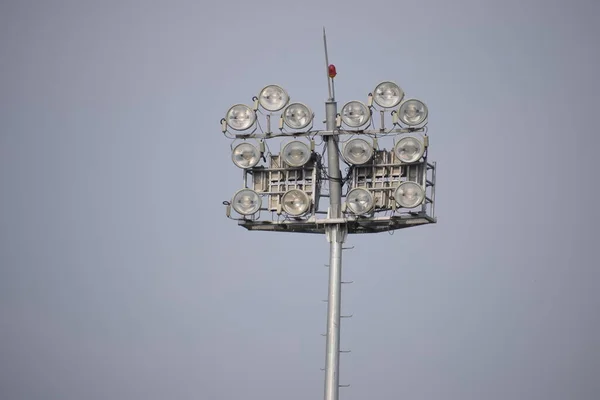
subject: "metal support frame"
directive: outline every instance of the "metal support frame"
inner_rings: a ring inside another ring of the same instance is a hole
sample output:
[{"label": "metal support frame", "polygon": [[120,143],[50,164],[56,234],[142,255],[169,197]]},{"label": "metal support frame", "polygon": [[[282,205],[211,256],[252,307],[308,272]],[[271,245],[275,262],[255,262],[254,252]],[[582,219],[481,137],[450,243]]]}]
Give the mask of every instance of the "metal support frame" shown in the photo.
[{"label": "metal support frame", "polygon": [[[371,165],[361,166],[353,170],[349,177],[351,187],[363,187],[373,192],[376,199],[375,215],[357,216],[346,212],[339,218],[334,218],[330,210],[324,217],[325,211],[315,210],[319,198],[327,199],[332,196],[320,193],[321,183],[317,177],[318,173],[314,170],[311,175],[312,182],[316,182],[316,190],[311,194],[315,203],[312,212],[301,218],[292,219],[288,218],[281,218],[257,219],[252,217],[236,218],[240,226],[252,231],[274,231],[323,234],[328,232],[328,225],[341,223],[345,225],[345,233],[350,234],[388,232],[394,230],[428,224],[436,223],[435,209],[436,163],[427,161],[427,153],[423,161],[408,164],[396,162],[390,163],[383,162]],[[396,209],[394,202],[391,198],[395,189],[400,182],[417,179],[425,189],[425,200],[421,207],[411,210]],[[266,191],[259,191],[259,195],[269,197],[282,195],[282,191],[268,191],[266,177],[269,173],[268,169],[251,169],[254,180],[254,188],[258,190],[258,186],[263,185]],[[267,207],[262,207],[261,211],[273,211]],[[411,172],[414,168],[416,173]]]},{"label": "metal support frame", "polygon": [[360,134],[371,135],[380,137],[391,136],[398,134],[422,133],[426,130],[423,128],[403,128],[391,129],[384,132],[380,129],[346,129],[342,130],[335,128],[334,129],[318,130],[314,130],[310,129],[303,132],[296,132],[292,134],[286,133],[256,133],[242,134],[230,133],[232,139],[239,139],[243,140],[254,139],[285,138],[297,138],[306,137],[311,138],[317,136],[325,137],[338,135],[340,132],[354,134]]}]

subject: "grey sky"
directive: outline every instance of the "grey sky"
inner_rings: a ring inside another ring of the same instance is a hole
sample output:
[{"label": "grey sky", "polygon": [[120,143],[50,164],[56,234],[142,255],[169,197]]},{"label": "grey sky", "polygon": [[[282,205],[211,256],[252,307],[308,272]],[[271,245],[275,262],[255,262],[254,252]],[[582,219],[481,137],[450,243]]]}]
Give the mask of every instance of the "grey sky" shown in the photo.
[{"label": "grey sky", "polygon": [[337,66],[336,93],[339,102],[363,98],[382,80],[396,80],[409,95],[426,100],[430,110],[431,157],[438,161],[437,225],[349,239],[355,249],[344,254],[344,279],[356,281],[344,290],[343,311],[355,315],[342,326],[342,347],[353,352],[342,356],[341,381],[353,385],[341,391],[341,399],[497,399],[592,400],[600,397],[600,338],[597,188],[593,157],[599,144],[593,122],[600,105],[598,1],[443,1],[249,2],[156,1],[3,1],[0,5],[0,398],[9,400],[134,399],[319,399],[323,391],[324,343],[327,245],[325,237],[247,232],[225,218],[222,202],[240,187],[239,171],[230,161],[229,141],[220,134],[219,121],[232,103],[247,102],[265,85],[278,82],[295,99],[309,104],[322,120],[326,93],[320,29],[327,26],[331,61]]}]

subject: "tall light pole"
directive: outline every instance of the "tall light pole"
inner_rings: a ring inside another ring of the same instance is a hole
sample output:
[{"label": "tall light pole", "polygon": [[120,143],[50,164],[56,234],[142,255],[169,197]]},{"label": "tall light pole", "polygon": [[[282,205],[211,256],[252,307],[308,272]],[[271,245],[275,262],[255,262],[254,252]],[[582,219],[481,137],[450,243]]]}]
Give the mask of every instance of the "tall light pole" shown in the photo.
[{"label": "tall light pole", "polygon": [[[338,114],[334,87],[335,66],[329,65],[325,29],[323,35],[325,50],[329,96],[325,104],[326,130],[313,130],[314,114],[304,103],[291,103],[288,93],[278,85],[267,85],[253,100],[253,105],[235,104],[221,121],[222,132],[232,140],[232,160],[243,172],[243,188],[235,193],[230,201],[226,201],[226,215],[248,230],[325,234],[330,245],[324,400],[339,400],[339,370],[342,268],[342,246],[348,234],[387,232],[398,229],[435,223],[435,164],[427,161],[429,138],[426,133],[428,110],[424,103],[416,99],[404,99],[404,91],[392,81],[381,82],[369,96],[367,102],[353,101],[346,103]],[[322,137],[327,155],[327,165],[316,150],[315,137]],[[266,143],[280,140],[280,154],[271,153]],[[392,138],[394,144],[391,150],[381,149],[380,144]],[[344,178],[340,169],[340,153],[348,167]],[[350,136],[340,152],[339,141],[340,136]],[[272,117],[279,117],[278,130],[272,131]],[[318,209],[324,198],[329,200],[327,211]],[[385,127],[386,113],[392,116],[392,127]],[[377,129],[371,115],[378,112],[380,117]],[[328,191],[320,184],[328,180]],[[264,126],[258,121],[264,118]]]},{"label": "tall light pole", "polygon": [[[324,400],[337,400],[339,396],[339,365],[340,343],[341,301],[342,251],[342,247],[347,231],[345,222],[328,225],[327,237],[330,244],[329,279],[327,310],[326,354]],[[332,135],[324,137],[327,144],[329,184],[329,216],[334,219],[341,219],[341,196],[342,180],[339,165],[339,155],[338,136]],[[329,92],[329,96],[326,106],[326,129],[333,132],[336,128],[337,108],[334,92],[334,78],[336,74],[335,67],[329,65],[325,29],[323,29],[323,35]]]}]

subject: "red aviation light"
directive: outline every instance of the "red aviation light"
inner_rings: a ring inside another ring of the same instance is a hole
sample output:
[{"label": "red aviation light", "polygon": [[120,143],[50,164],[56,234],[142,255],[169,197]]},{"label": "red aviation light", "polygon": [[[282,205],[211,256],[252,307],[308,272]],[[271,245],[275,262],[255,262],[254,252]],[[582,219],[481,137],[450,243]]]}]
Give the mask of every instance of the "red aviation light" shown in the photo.
[{"label": "red aviation light", "polygon": [[328,74],[330,78],[334,78],[337,74],[336,68],[335,65],[331,64],[328,67]]}]

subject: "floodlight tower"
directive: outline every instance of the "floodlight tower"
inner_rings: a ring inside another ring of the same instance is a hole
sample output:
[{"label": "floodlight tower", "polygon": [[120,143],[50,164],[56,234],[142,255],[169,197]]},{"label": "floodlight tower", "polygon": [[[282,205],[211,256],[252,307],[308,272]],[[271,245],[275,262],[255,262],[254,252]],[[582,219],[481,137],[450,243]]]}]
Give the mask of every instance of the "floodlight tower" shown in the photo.
[{"label": "floodlight tower", "polygon": [[[232,140],[232,162],[243,170],[242,178],[243,187],[235,193],[230,201],[225,201],[227,217],[238,221],[239,225],[249,230],[325,234],[330,245],[324,400],[339,400],[339,384],[339,372],[342,266],[342,246],[348,234],[387,232],[398,229],[435,223],[435,198],[436,164],[428,162],[427,106],[418,99],[404,99],[404,92],[395,82],[385,81],[378,84],[365,103],[358,101],[347,102],[338,114],[334,82],[336,67],[329,64],[325,32],[323,32],[329,96],[325,104],[326,130],[313,130],[314,113],[303,103],[291,103],[289,94],[279,85],[266,85],[253,100],[253,106],[238,104],[231,107],[221,121],[221,131]],[[327,164],[316,149],[315,137],[321,137],[327,156]],[[280,139],[280,154],[272,154],[265,141],[274,142]],[[392,150],[381,149],[379,143],[393,138]],[[343,178],[340,168],[340,153],[348,167]],[[279,116],[278,131],[271,130],[272,118]],[[326,212],[318,209],[324,198],[329,200]],[[375,128],[373,112],[380,112],[379,127]],[[393,125],[386,129],[385,116],[390,113]],[[340,152],[340,138],[349,135]],[[259,122],[259,117],[264,117],[265,129]],[[328,191],[320,184],[326,180],[328,184]]]}]

